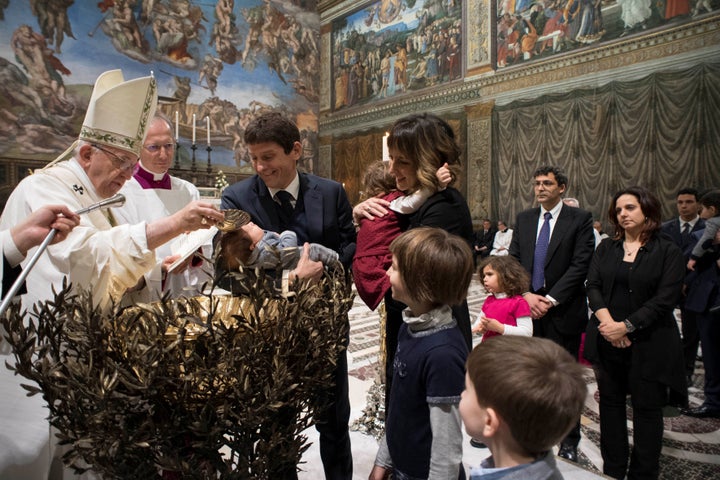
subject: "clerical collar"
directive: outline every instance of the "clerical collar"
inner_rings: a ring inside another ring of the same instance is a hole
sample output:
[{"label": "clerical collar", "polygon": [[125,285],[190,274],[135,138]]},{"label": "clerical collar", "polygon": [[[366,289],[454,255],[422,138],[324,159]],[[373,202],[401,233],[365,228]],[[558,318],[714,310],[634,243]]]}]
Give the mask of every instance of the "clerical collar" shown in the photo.
[{"label": "clerical collar", "polygon": [[147,170],[138,162],[138,163],[134,177],[143,189],[171,189],[171,180],[169,174],[166,172],[162,174],[156,174]]},{"label": "clerical collar", "polygon": [[275,198],[276,193],[282,190],[286,191],[292,195],[294,200],[297,201],[299,193],[299,176],[296,171],[296,174],[294,178],[286,188],[277,189],[275,188],[268,188],[271,197]]}]

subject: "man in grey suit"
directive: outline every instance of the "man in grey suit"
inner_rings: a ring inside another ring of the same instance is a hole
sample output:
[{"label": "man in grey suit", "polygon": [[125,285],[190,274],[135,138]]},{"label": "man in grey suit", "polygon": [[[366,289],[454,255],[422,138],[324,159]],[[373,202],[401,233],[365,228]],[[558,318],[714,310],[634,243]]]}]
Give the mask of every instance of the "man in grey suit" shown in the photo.
[{"label": "man in grey suit", "polygon": [[[509,253],[517,259],[531,275],[532,281],[531,290],[523,295],[530,306],[533,319],[534,336],[544,337],[556,342],[577,358],[582,334],[587,324],[588,314],[584,284],[594,249],[594,240],[591,214],[581,209],[564,205],[561,199],[567,188],[567,176],[557,167],[545,166],[537,169],[534,174],[534,193],[540,206],[518,213]],[[577,462],[577,448],[580,438],[580,420],[561,443],[559,456]]]},{"label": "man in grey suit", "polygon": [[[695,243],[692,233],[705,229],[705,221],[699,215],[698,191],[693,188],[684,188],[678,191],[676,198],[676,205],[678,213],[678,217],[667,221],[662,224],[661,233],[678,245],[685,256],[686,263]],[[697,327],[696,312],[685,310],[684,295],[679,304],[681,312],[681,325],[683,349],[683,354],[685,362],[685,370],[688,386],[691,386],[700,339]]]}]

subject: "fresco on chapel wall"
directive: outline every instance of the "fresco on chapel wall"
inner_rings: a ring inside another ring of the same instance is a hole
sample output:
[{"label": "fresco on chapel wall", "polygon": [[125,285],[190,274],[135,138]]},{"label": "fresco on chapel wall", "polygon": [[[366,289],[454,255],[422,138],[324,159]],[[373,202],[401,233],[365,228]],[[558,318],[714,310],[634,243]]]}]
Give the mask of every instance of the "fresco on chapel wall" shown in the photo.
[{"label": "fresco on chapel wall", "polygon": [[127,80],[153,73],[157,80],[162,110],[176,124],[180,139],[180,163],[185,167],[190,161],[194,114],[196,121],[195,134],[201,161],[205,163],[207,143],[212,143],[212,165],[228,171],[249,172],[248,156],[242,141],[244,129],[253,115],[266,110],[282,110],[298,122],[306,149],[304,163],[310,170],[317,156],[317,123],[319,72],[319,19],[315,0],[220,0],[216,2],[198,2],[187,0],[110,0],[81,2],[70,0],[31,0],[0,3],[0,155],[11,158],[53,158],[68,147],[78,135],[95,78],[107,69],[121,68]]},{"label": "fresco on chapel wall", "polygon": [[499,69],[547,58],[562,53],[600,44],[612,40],[644,34],[690,21],[695,18],[719,12],[720,4],[717,0],[497,0],[497,65]]},{"label": "fresco on chapel wall", "polygon": [[369,4],[352,14],[332,22],[332,86],[332,109],[337,110],[391,97],[456,80],[462,78],[462,2],[458,0],[382,0]]}]

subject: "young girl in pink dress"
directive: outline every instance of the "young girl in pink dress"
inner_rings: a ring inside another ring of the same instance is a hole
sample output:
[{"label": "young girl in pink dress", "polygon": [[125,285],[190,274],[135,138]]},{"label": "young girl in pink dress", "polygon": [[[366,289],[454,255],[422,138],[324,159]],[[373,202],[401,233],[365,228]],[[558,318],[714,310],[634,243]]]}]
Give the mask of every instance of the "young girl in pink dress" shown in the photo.
[{"label": "young girl in pink dress", "polygon": [[481,314],[473,325],[473,333],[483,334],[482,342],[495,335],[511,335],[532,336],[533,328],[530,307],[521,295],[529,289],[530,279],[528,273],[514,257],[508,256],[489,256],[479,265],[484,287],[490,295],[486,299],[483,305]]}]

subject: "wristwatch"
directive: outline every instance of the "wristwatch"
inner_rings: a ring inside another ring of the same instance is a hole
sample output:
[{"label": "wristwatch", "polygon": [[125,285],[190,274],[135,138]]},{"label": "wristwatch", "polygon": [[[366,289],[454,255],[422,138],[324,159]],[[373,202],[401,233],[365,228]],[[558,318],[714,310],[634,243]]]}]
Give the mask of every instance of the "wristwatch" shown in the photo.
[{"label": "wristwatch", "polygon": [[636,327],[627,319],[626,318],[623,322],[626,327],[627,331],[627,333],[631,333],[636,330]]}]

